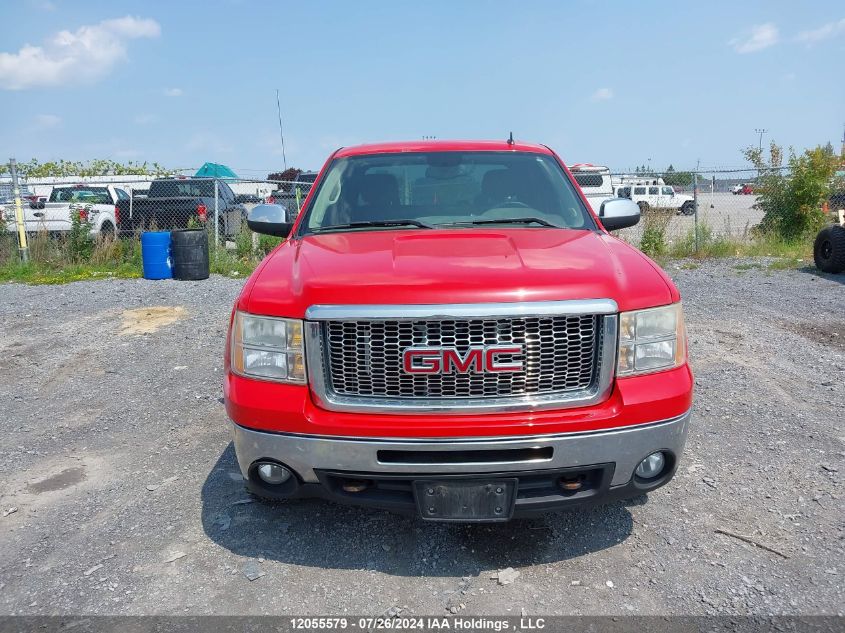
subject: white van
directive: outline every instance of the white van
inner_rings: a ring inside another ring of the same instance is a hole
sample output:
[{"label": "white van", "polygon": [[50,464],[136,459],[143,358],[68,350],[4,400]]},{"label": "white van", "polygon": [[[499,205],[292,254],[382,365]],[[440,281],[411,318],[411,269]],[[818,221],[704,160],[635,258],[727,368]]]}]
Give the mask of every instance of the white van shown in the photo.
[{"label": "white van", "polygon": [[660,209],[675,209],[683,215],[691,215],[695,213],[695,202],[691,196],[675,193],[673,186],[662,184],[662,179],[658,179],[648,183],[625,183],[617,185],[613,188],[614,196],[628,198],[637,203],[643,214],[651,208]]}]

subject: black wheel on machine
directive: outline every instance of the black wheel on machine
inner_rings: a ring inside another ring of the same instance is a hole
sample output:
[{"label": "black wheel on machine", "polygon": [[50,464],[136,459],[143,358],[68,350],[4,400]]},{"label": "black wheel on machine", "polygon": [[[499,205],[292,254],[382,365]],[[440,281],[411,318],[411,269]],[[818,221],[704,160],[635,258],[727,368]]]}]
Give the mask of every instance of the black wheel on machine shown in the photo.
[{"label": "black wheel on machine", "polygon": [[834,225],[823,229],[819,233],[814,244],[814,260],[817,267],[822,271],[828,273],[842,273],[845,269],[845,227]]}]

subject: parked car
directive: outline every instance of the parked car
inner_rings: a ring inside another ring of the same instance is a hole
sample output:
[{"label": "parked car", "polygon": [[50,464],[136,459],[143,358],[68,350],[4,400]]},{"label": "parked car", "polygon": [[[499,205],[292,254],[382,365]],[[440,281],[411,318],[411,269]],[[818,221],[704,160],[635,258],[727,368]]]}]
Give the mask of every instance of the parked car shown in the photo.
[{"label": "parked car", "polygon": [[693,215],[695,211],[695,202],[693,197],[685,194],[677,193],[672,186],[663,184],[623,184],[615,187],[615,193],[617,197],[627,198],[637,203],[643,214],[653,208],[661,210],[675,210],[682,215]]},{"label": "parked car", "polygon": [[246,209],[235,200],[235,195],[225,180],[210,178],[162,178],[153,180],[145,196],[119,201],[118,208],[120,213],[119,228],[121,234],[129,234],[154,227],[158,229],[174,229],[187,228],[192,219],[199,224],[214,223],[215,197],[215,181],[217,185],[218,234],[220,238],[233,236],[237,234],[246,215]]},{"label": "parked car", "polygon": [[118,222],[118,201],[128,198],[128,194],[123,190],[110,185],[99,185],[77,184],[78,185],[57,186],[53,188],[46,202],[37,199],[23,208],[25,227],[28,232],[36,232],[45,230],[51,233],[67,232],[71,230],[73,216],[77,213],[91,224],[91,233],[95,235],[101,233],[114,235]]},{"label": "parked car", "polygon": [[312,186],[317,176],[317,172],[301,172],[293,182],[274,191],[267,197],[267,203],[274,204],[280,204],[291,209],[297,209],[297,191],[299,191],[299,198],[300,204],[304,201]]},{"label": "parked car", "polygon": [[731,192],[735,195],[753,195],[753,188],[750,184],[746,183],[738,184],[731,188]]},{"label": "parked car", "polygon": [[596,214],[583,200],[560,158],[547,147],[511,141],[503,142],[420,141],[343,148],[331,156],[299,216],[291,220],[280,205],[259,205],[249,212],[248,224],[256,232],[287,238],[248,279],[234,305],[225,355],[224,395],[239,465],[249,491],[269,500],[317,495],[335,501],[410,512],[432,521],[494,521],[644,494],[667,483],[676,471],[688,430],[693,387],[680,296],[670,277],[642,253],[607,232],[637,224],[640,209],[629,200],[607,200]]},{"label": "parked car", "polygon": [[584,163],[568,166],[571,172],[586,198],[591,205],[594,212],[598,213],[599,208],[604,201],[615,197],[610,171],[607,167]]}]

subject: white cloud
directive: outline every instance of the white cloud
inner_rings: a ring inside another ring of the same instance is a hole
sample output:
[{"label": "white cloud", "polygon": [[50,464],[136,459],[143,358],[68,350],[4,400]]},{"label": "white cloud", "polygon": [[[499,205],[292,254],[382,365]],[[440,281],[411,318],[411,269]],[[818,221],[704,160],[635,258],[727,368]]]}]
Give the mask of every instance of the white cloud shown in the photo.
[{"label": "white cloud", "polygon": [[51,114],[40,114],[34,117],[34,125],[35,129],[45,129],[57,127],[61,122],[61,118],[59,116]]},{"label": "white cloud", "polygon": [[800,32],[795,38],[797,41],[804,42],[809,46],[818,42],[835,36],[841,33],[845,33],[845,18],[832,22],[823,25],[817,29]]},{"label": "white cloud", "polygon": [[93,25],[82,26],[75,31],[63,30],[50,37],[40,46],[25,45],[16,53],[0,53],[0,86],[13,91],[36,87],[55,86],[82,81],[92,82],[108,74],[115,65],[126,58],[126,41],[130,39],[159,37],[161,28],[155,20],[126,16],[121,18],[105,20]]},{"label": "white cloud", "polygon": [[169,88],[164,90],[164,95],[170,97],[179,97],[183,96],[184,92],[181,88],[177,88]]},{"label": "white cloud", "polygon": [[776,25],[772,23],[765,23],[758,25],[752,26],[750,30],[744,33],[742,36],[732,39],[729,43],[735,51],[741,54],[756,52],[774,45],[779,41],[779,31]]},{"label": "white cloud", "polygon": [[613,90],[609,88],[603,87],[605,88],[600,88],[593,93],[591,97],[591,101],[603,101],[612,99],[614,96]]}]

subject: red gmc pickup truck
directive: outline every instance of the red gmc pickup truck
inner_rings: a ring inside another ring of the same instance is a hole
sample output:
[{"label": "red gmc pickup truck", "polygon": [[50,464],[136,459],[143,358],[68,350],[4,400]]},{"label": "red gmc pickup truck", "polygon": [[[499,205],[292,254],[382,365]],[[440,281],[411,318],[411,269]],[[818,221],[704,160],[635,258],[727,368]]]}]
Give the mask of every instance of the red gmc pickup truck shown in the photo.
[{"label": "red gmc pickup truck", "polygon": [[253,231],[290,238],[269,255],[247,281],[234,307],[225,359],[225,404],[233,425],[236,456],[250,492],[271,500],[317,495],[335,501],[410,512],[434,521],[495,521],[642,494],[666,484],[674,474],[687,436],[693,388],[679,292],[666,274],[645,255],[607,232],[638,223],[640,209],[628,199],[610,199],[594,214],[562,160],[546,146],[509,142],[419,142],[370,145],[337,150],[326,162],[296,219],[278,205],[259,205],[247,218]]}]

